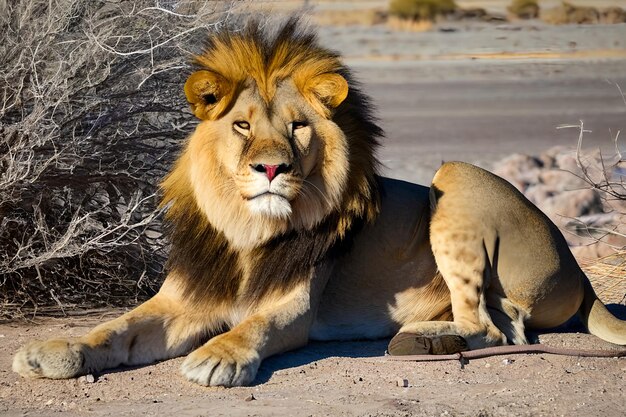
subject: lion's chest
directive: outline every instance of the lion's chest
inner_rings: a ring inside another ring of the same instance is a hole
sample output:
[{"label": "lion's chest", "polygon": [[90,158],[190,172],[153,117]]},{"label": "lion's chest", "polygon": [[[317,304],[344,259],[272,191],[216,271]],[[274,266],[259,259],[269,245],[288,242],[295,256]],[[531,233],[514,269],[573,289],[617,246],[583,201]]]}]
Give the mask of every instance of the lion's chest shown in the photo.
[{"label": "lion's chest", "polygon": [[338,260],[323,294],[311,333],[311,339],[326,340],[387,337],[392,335],[408,320],[421,319],[428,320],[440,313],[450,294],[432,283],[437,271],[428,236],[429,216],[427,188],[395,180],[383,179],[382,183],[385,193],[380,217],[374,225],[364,228],[356,238],[352,249],[349,253]]}]

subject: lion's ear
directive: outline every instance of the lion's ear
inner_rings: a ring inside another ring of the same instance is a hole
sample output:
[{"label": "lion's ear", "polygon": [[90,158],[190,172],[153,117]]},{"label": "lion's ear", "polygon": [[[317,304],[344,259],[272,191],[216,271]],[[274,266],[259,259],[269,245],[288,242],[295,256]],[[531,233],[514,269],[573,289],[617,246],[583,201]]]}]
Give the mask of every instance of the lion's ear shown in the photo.
[{"label": "lion's ear", "polygon": [[228,102],[232,95],[234,88],[233,84],[221,75],[207,70],[200,70],[191,74],[184,85],[184,89],[187,100],[191,105],[192,111],[197,118],[204,120],[213,120],[217,118],[227,106]]},{"label": "lion's ear", "polygon": [[341,75],[334,73],[325,73],[311,78],[306,84],[304,93],[316,108],[317,102],[326,108],[320,110],[324,113],[328,113],[328,109],[333,109],[339,106],[347,97],[349,89],[347,81]]}]

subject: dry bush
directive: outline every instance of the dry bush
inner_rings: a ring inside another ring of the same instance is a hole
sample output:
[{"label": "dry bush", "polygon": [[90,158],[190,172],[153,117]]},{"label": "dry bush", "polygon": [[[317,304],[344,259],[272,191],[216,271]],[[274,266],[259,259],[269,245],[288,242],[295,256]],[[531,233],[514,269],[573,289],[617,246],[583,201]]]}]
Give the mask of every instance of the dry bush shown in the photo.
[{"label": "dry bush", "polygon": [[416,21],[424,20],[431,21],[435,20],[437,17],[451,14],[458,8],[454,0],[391,0],[389,7],[389,11],[390,15],[405,19]]},{"label": "dry bush", "polygon": [[600,14],[596,8],[592,7],[585,7],[577,6],[564,2],[561,5],[554,8],[546,10],[540,17],[545,21],[552,24],[594,24],[599,22]]},{"label": "dry bush", "polygon": [[[565,128],[577,128],[579,132],[579,138],[576,156],[578,170],[576,174],[589,188],[597,193],[602,203],[602,213],[604,218],[613,218],[612,222],[603,222],[592,219],[571,219],[568,226],[579,234],[590,238],[609,247],[621,255],[626,256],[626,158],[620,150],[619,137],[619,130],[614,136],[615,154],[608,156],[604,155],[599,151],[592,153],[584,153],[582,149],[584,134],[588,132],[581,121],[579,125],[563,126]],[[626,98],[623,102],[626,106]]]},{"label": "dry bush", "polygon": [[600,20],[601,23],[610,24],[626,23],[626,11],[620,7],[614,7],[610,7],[602,10]]},{"label": "dry bush", "polygon": [[[608,254],[596,260],[583,260],[580,265],[590,278],[598,295],[604,300],[615,302],[626,305],[626,157],[619,148],[619,130],[614,138],[615,146],[615,154],[607,157],[598,152],[596,158],[590,158],[581,151],[584,135],[586,131],[581,120],[579,127],[579,141],[576,154],[580,172],[579,176],[590,188],[598,193],[603,203],[603,214],[597,220],[580,218],[572,219],[568,226],[581,236],[587,236],[596,242],[596,253],[601,253],[600,249],[608,249]],[[613,218],[613,221],[602,221],[602,218]],[[626,101],[622,93],[625,106]]]},{"label": "dry bush", "polygon": [[508,12],[515,17],[521,19],[534,19],[538,17],[540,8],[537,0],[513,0],[507,8]]},{"label": "dry bush", "polygon": [[158,286],[166,253],[160,234],[160,219],[156,210],[156,186],[175,156],[176,150],[194,125],[181,90],[191,53],[198,51],[209,30],[232,21],[230,2],[179,0],[0,0],[0,187],[0,301],[3,306],[0,319],[38,310],[123,305],[152,293]]},{"label": "dry bush", "polygon": [[599,9],[595,7],[577,6],[563,1],[559,6],[552,8],[542,10],[540,17],[546,22],[552,24],[591,24],[604,23],[609,24],[622,23],[626,22],[626,13],[621,7],[611,7],[604,9]]}]

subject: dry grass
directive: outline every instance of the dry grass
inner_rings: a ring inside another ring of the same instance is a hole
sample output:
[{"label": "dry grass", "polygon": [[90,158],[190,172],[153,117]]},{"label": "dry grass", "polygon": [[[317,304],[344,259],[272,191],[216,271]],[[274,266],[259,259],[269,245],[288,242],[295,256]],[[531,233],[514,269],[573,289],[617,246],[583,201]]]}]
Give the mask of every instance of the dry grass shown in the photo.
[{"label": "dry grass", "polygon": [[390,16],[387,21],[387,26],[395,30],[411,32],[426,32],[432,30],[434,26],[434,22],[429,20],[414,20],[401,18],[394,16]]},{"label": "dry grass", "polygon": [[372,9],[359,10],[323,10],[315,12],[313,16],[313,19],[316,24],[326,26],[349,26],[353,25],[370,26],[384,23],[387,19],[387,14],[384,10]]},{"label": "dry grass", "polygon": [[193,126],[181,89],[191,51],[200,49],[203,37],[217,25],[230,22],[229,2],[194,1],[102,0],[0,0],[0,170],[0,318],[36,312],[38,308],[86,308],[128,304],[153,292],[159,286],[165,254],[155,196],[157,183],[168,168],[181,142]]},{"label": "dry grass", "polygon": [[586,260],[580,262],[582,268],[589,278],[598,296],[606,303],[620,303],[626,305],[626,250],[624,250],[603,258],[595,260]]}]

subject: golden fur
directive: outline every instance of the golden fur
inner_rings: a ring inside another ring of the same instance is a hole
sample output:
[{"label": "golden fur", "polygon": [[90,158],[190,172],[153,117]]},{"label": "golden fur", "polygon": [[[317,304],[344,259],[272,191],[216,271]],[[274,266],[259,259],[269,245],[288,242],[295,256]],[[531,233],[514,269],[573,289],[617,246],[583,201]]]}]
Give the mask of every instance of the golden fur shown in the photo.
[{"label": "golden fur", "polygon": [[244,32],[223,31],[213,36],[183,88],[193,112],[201,121],[161,188],[172,245],[168,275],[158,294],[135,310],[97,327],[81,338],[28,343],[14,356],[13,370],[29,377],[66,378],[122,365],[136,365],[188,354],[180,370],[188,380],[204,385],[244,385],[253,381],[263,358],[305,345],[310,338],[319,340],[388,337],[400,332],[390,345],[390,353],[446,353],[506,343],[526,344],[524,329],[560,325],[578,311],[591,332],[615,343],[626,344],[626,325],[610,315],[598,300],[555,226],[507,182],[469,164],[447,163],[435,174],[432,189],[377,176],[376,150],[381,131],[372,118],[368,102],[337,55],[319,46],[313,36],[292,19],[270,34],[253,23]]}]

